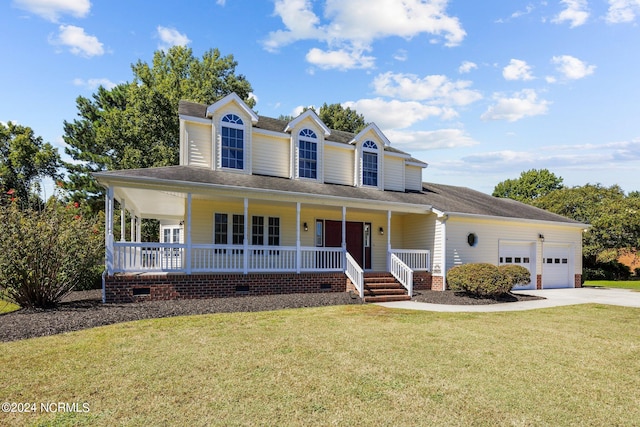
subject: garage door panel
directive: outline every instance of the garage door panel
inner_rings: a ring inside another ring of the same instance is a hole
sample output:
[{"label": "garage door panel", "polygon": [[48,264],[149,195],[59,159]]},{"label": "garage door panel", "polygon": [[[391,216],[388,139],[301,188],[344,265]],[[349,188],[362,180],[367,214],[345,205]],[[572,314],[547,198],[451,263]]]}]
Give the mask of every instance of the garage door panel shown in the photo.
[{"label": "garage door panel", "polygon": [[[533,249],[534,247],[532,243],[501,243],[499,251],[499,265],[519,265],[526,268],[531,273],[535,265],[533,259]],[[518,290],[535,289],[535,278],[533,274],[531,274],[532,280],[529,284],[512,288]]]},{"label": "garage door panel", "polygon": [[543,280],[543,288],[563,288],[572,287],[573,283],[571,273],[570,247],[555,247],[552,246],[544,248],[543,265],[543,270],[542,274]]}]

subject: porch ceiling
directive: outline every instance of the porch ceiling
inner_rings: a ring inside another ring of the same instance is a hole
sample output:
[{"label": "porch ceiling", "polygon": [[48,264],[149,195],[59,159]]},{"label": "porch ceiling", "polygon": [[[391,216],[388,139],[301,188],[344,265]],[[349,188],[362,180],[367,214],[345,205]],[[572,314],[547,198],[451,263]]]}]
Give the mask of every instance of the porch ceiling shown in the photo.
[{"label": "porch ceiling", "polygon": [[185,201],[187,197],[186,193],[162,191],[156,190],[125,187],[116,187],[115,192],[115,197],[120,203],[124,202],[126,210],[132,210],[138,215],[143,218],[153,218],[157,219],[168,218],[183,218],[185,215]]}]

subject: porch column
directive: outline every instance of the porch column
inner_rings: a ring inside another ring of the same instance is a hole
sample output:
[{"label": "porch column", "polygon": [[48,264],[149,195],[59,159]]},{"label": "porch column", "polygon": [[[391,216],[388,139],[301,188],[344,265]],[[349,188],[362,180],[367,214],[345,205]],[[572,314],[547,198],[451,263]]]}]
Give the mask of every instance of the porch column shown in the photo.
[{"label": "porch column", "polygon": [[192,243],[191,234],[192,212],[192,194],[188,192],[187,197],[187,209],[186,228],[185,232],[186,252],[186,273],[191,275],[192,269]]},{"label": "porch column", "polygon": [[388,210],[387,215],[387,271],[390,271],[391,263],[390,265],[391,259],[390,261],[391,249],[391,210]]},{"label": "porch column", "polygon": [[135,212],[131,211],[130,213],[131,217],[130,224],[130,240],[131,242],[135,242],[136,234],[136,219]]},{"label": "porch column", "polygon": [[123,199],[120,204],[120,224],[121,222],[120,240],[121,242],[125,242],[126,240],[125,236],[126,232],[126,203],[124,199]]},{"label": "porch column", "polygon": [[244,274],[248,274],[249,258],[248,260],[249,254],[249,242],[248,237],[249,233],[248,216],[248,205],[249,203],[248,198],[244,197],[244,227],[243,250],[243,270]]},{"label": "porch column", "polygon": [[114,200],[114,191],[113,187],[108,187],[107,190],[105,202],[105,252],[106,250],[105,259],[106,269],[108,275],[112,275],[114,268],[114,254],[113,243],[114,239],[113,232],[113,222]]},{"label": "porch column", "polygon": [[136,240],[137,242],[141,242],[141,234],[142,222],[142,218],[141,216],[137,216],[136,220],[137,224],[136,235]]},{"label": "porch column", "polygon": [[347,253],[346,252],[346,206],[342,206],[342,241],[341,243],[343,252]]},{"label": "porch column", "polygon": [[296,271],[299,275],[301,268],[301,246],[300,227],[300,223],[301,203],[297,201],[296,206]]}]

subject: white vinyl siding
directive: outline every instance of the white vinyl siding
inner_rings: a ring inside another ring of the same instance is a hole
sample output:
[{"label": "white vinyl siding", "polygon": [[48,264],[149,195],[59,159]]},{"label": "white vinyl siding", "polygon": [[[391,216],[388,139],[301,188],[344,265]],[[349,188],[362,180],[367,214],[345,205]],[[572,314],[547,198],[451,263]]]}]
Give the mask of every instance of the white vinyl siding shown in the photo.
[{"label": "white vinyl siding", "polygon": [[[561,242],[573,248],[573,274],[581,274],[581,246],[582,232],[580,228],[549,224],[529,222],[525,220],[519,221],[501,221],[497,219],[467,218],[450,217],[446,224],[446,234],[447,270],[455,265],[484,262],[498,265],[500,242],[507,243],[535,243],[535,267],[531,265],[532,280],[543,271],[542,264],[542,246]],[[469,233],[477,234],[477,243],[474,247],[468,245],[467,238]],[[541,243],[539,237],[540,233],[545,236],[545,241]]]},{"label": "white vinyl siding", "polygon": [[384,156],[384,190],[401,191],[405,191],[405,172],[404,159],[392,156]]},{"label": "white vinyl siding", "polygon": [[184,128],[184,134],[187,144],[187,165],[207,167],[211,168],[212,154],[212,145],[211,126],[196,123],[186,122]]},{"label": "white vinyl siding", "polygon": [[324,182],[329,183],[347,185],[353,185],[354,169],[354,150],[342,149],[331,146],[325,146],[324,153]]},{"label": "white vinyl siding", "polygon": [[422,190],[422,168],[415,166],[405,166],[405,190],[411,190],[418,191]]},{"label": "white vinyl siding", "polygon": [[256,133],[253,137],[253,158],[252,173],[273,176],[283,177],[287,178],[290,177],[290,142],[288,138],[279,138],[274,136]]}]

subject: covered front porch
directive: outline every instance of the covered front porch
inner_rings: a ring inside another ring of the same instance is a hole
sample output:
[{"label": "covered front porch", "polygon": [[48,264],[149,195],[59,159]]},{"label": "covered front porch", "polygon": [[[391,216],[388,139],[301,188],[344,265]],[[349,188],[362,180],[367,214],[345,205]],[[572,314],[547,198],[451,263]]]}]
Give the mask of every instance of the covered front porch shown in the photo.
[{"label": "covered front porch", "polygon": [[[122,180],[107,184],[106,211],[106,277],[123,276],[178,275],[182,276],[215,274],[248,276],[281,274],[285,275],[336,274],[348,277],[360,296],[364,296],[364,273],[374,271],[390,272],[412,294],[414,272],[429,272],[431,267],[431,250],[429,238],[418,228],[432,219],[429,207],[404,203],[388,203],[336,197],[324,197],[312,194],[289,193],[195,185],[128,182]],[[162,229],[178,230],[158,236],[158,241],[142,242],[141,219],[158,219]],[[119,212],[119,231],[116,237],[115,230]]]}]

